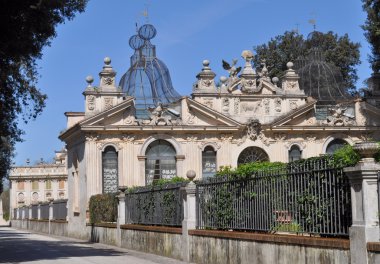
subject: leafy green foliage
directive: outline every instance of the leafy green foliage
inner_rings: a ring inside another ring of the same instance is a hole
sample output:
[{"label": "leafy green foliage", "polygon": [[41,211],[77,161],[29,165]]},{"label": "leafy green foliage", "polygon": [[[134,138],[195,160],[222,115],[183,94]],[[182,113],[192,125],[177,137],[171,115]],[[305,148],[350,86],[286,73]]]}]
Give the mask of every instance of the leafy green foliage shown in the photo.
[{"label": "leafy green foliage", "polygon": [[366,33],[364,34],[371,47],[372,55],[369,56],[369,61],[374,72],[380,72],[380,1],[376,0],[362,0],[363,4],[363,9],[367,14],[367,18],[364,25],[362,27]]},{"label": "leafy green foliage", "polygon": [[117,193],[109,193],[107,194],[99,194],[91,196],[89,203],[90,221],[91,223],[112,222],[116,222],[117,216],[117,212],[118,198],[116,197]]},{"label": "leafy green foliage", "polygon": [[36,61],[42,57],[42,49],[50,44],[51,39],[56,36],[56,26],[74,18],[76,12],[83,12],[88,0],[31,0],[17,1],[10,0],[3,1],[0,10],[0,115],[0,179],[6,177],[10,164],[14,149],[15,143],[21,141],[22,131],[18,128],[17,117],[22,114],[24,122],[36,118],[43,110],[47,96],[40,91],[37,86],[38,74],[38,70]]},{"label": "leafy green foliage", "polygon": [[359,161],[360,159],[360,155],[354,150],[352,146],[347,144],[341,148],[340,148],[334,152],[332,161],[337,165],[339,165],[345,167],[352,166],[356,165]]},{"label": "leafy green foliage", "polygon": [[238,178],[242,179],[251,177],[257,173],[258,172],[264,170],[276,169],[285,168],[287,164],[280,162],[252,162],[254,163],[249,163],[243,164],[234,169],[230,166],[221,166],[217,173],[216,174],[217,178],[219,176],[227,176],[230,178]]},{"label": "leafy green foliage", "polygon": [[10,201],[10,193],[9,189],[1,193],[0,198],[2,200],[2,204],[3,216],[4,220],[8,221],[9,219]]},{"label": "leafy green foliage", "polygon": [[327,62],[332,64],[340,70],[344,81],[344,85],[350,93],[355,93],[355,84],[358,79],[357,71],[355,67],[360,63],[360,51],[359,53],[360,44],[358,43],[351,42],[347,34],[339,36],[331,31],[325,33],[315,34],[311,35],[311,38],[304,38],[304,36],[294,32],[286,31],[283,35],[279,35],[273,38],[267,43],[260,45],[254,47],[255,54],[254,61],[254,65],[259,68],[262,61],[264,58],[269,68],[269,77],[281,77],[287,69],[286,64],[290,61],[294,61],[300,57],[305,57],[312,52],[312,49],[316,42],[317,42]]},{"label": "leafy green foliage", "polygon": [[163,186],[167,184],[172,184],[184,182],[189,182],[189,180],[178,176],[176,176],[170,179],[162,179],[154,180],[152,184],[154,186]]}]

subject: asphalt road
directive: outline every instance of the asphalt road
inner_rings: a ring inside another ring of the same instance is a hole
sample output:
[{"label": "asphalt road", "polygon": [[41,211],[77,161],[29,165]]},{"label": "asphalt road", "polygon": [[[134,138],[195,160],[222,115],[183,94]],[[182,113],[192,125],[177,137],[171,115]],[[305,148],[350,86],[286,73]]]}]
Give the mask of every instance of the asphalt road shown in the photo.
[{"label": "asphalt road", "polygon": [[24,230],[18,230],[7,227],[0,227],[0,263],[55,263],[53,264],[67,263],[71,264],[84,263],[115,264],[121,263],[126,264],[175,264],[183,262],[172,259],[144,253],[117,248],[100,244],[86,242],[74,239],[61,237],[55,237],[39,234],[31,233]]}]

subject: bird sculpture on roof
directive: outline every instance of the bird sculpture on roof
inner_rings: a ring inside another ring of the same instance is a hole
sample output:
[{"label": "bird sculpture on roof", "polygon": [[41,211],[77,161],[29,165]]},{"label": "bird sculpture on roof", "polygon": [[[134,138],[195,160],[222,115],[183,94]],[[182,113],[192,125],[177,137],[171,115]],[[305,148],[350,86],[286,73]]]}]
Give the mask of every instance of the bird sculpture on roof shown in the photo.
[{"label": "bird sculpture on roof", "polygon": [[236,77],[239,72],[240,72],[242,68],[240,67],[235,67],[238,61],[237,59],[233,59],[231,65],[227,62],[223,60],[222,59],[223,67],[223,68],[229,72],[229,77]]}]

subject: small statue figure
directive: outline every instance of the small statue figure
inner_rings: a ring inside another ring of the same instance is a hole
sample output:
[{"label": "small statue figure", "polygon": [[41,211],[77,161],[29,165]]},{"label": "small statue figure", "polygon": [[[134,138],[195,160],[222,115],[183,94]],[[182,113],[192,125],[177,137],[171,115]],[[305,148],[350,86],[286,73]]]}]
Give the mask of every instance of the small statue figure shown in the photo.
[{"label": "small statue figure", "polygon": [[227,62],[223,60],[222,59],[223,67],[223,68],[229,72],[228,84],[227,87],[229,92],[231,92],[236,89],[238,84],[239,84],[239,79],[237,76],[241,70],[243,68],[239,67],[235,67],[235,64],[236,66],[238,60],[237,59],[233,59],[231,65]]}]

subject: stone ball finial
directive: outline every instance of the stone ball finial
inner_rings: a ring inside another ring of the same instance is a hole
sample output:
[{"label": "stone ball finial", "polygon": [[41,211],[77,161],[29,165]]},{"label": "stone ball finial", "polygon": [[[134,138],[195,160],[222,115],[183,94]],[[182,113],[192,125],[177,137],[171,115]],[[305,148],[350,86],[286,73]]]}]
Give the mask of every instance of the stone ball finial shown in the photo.
[{"label": "stone ball finial", "polygon": [[94,78],[90,75],[86,77],[86,81],[90,86],[94,80]]},{"label": "stone ball finial", "polygon": [[224,85],[227,81],[229,79],[225,76],[222,76],[221,75],[220,80]]},{"label": "stone ball finial", "polygon": [[273,83],[276,84],[279,82],[279,78],[277,77],[273,77],[272,80]]},{"label": "stone ball finial", "polygon": [[291,70],[292,69],[294,65],[293,62],[288,62],[286,65],[289,70]]},{"label": "stone ball finial", "polygon": [[252,51],[248,50],[244,50],[241,55],[243,59],[244,58],[245,60],[249,60],[253,59],[253,55]]},{"label": "stone ball finial", "polygon": [[208,60],[203,60],[203,62],[202,63],[204,67],[208,67],[210,63],[210,61]]},{"label": "stone ball finial", "polygon": [[110,65],[111,61],[111,58],[110,57],[106,57],[104,58],[104,62],[106,65]]},{"label": "stone ball finial", "polygon": [[187,178],[191,181],[193,181],[196,176],[196,172],[193,170],[188,170],[186,174]]}]

